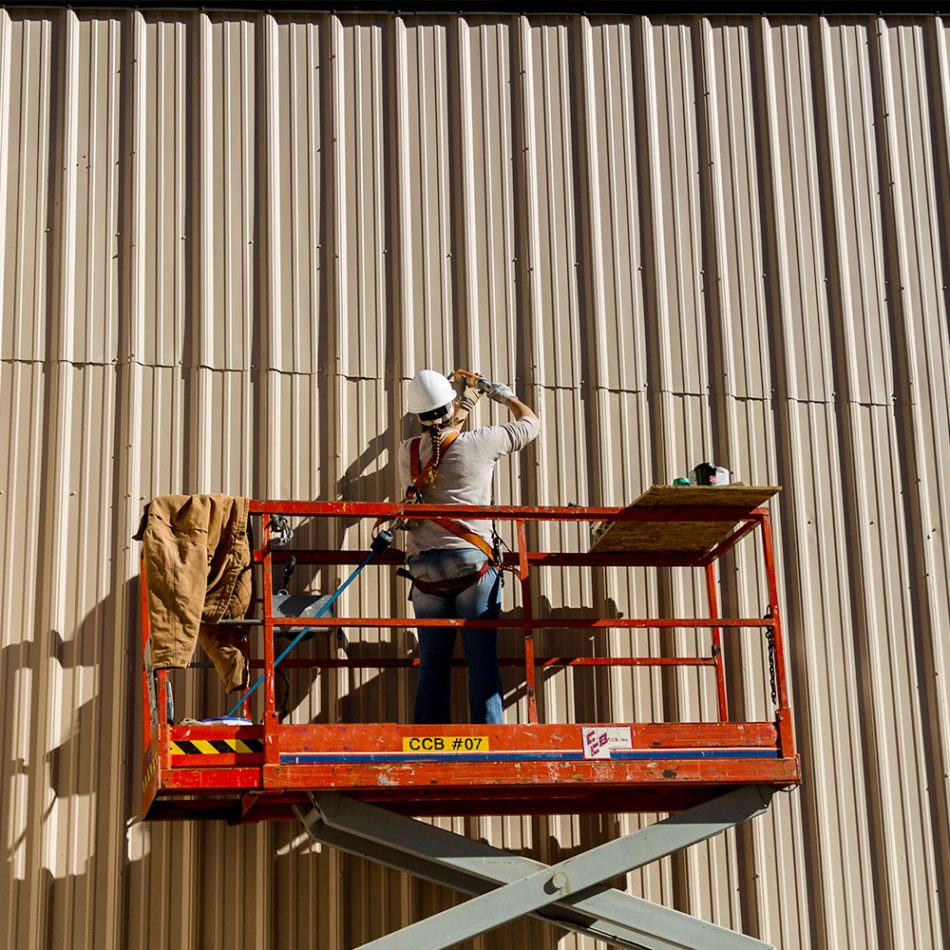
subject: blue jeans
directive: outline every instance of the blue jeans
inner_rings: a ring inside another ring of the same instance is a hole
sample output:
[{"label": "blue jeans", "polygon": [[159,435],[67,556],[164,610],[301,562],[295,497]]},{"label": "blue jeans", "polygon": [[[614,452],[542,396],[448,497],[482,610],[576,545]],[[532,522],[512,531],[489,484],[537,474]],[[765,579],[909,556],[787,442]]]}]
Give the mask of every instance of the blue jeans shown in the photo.
[{"label": "blue jeans", "polygon": [[[417,724],[451,723],[450,703],[451,663],[457,631],[449,628],[429,627],[418,630],[420,665],[415,701],[414,720]],[[497,629],[463,629],[462,640],[468,671],[468,691],[471,723],[502,723],[502,687],[498,664]],[[476,583],[456,594],[443,597],[425,593],[413,584],[410,596],[416,617],[423,618],[498,619],[501,605],[501,573],[490,567]],[[487,559],[485,554],[474,548],[428,550],[409,558],[408,565],[413,578],[430,583],[470,576],[478,571]]]}]

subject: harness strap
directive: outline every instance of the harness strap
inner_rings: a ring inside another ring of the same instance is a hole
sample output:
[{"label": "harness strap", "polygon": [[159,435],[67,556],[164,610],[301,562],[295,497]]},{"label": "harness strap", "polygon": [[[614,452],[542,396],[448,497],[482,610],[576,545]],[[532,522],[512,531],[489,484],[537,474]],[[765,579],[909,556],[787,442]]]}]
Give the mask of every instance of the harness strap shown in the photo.
[{"label": "harness strap", "polygon": [[437,519],[431,519],[436,525],[453,533],[482,551],[488,558],[488,563],[494,564],[495,558],[492,546],[481,536],[469,530],[459,522],[452,519],[441,518]]},{"label": "harness strap", "polygon": [[[412,440],[410,447],[410,476],[413,482],[412,488],[416,491],[420,491],[435,463],[435,453],[420,472],[421,436]],[[452,430],[441,438],[439,459],[444,454],[460,434],[458,430]]]},{"label": "harness strap", "polygon": [[[407,490],[406,500],[410,500],[414,494],[418,498],[430,472],[435,465],[435,452],[423,468],[421,465],[421,447],[422,437],[418,436],[410,442],[410,475],[412,483]],[[495,551],[489,542],[454,519],[444,518],[431,518],[432,522],[439,527],[450,532],[478,549],[488,557],[488,565],[495,566]],[[441,437],[439,459],[441,459],[460,434],[456,429]],[[378,518],[373,528],[377,527],[386,519]]]},{"label": "harness strap", "polygon": [[408,577],[419,590],[428,595],[449,599],[454,597],[475,585],[487,572],[493,566],[490,560],[483,563],[479,570],[464,577],[441,581],[431,582],[419,580],[412,576],[410,572],[401,569],[397,571],[397,575]]},{"label": "harness strap", "polygon": [[[435,453],[420,472],[421,435],[410,442],[410,476],[413,482],[406,490],[403,504],[418,500],[421,494],[421,489],[434,465],[435,459]],[[440,455],[446,451],[460,434],[457,430],[452,430],[442,437],[440,444]],[[389,519],[385,517],[378,517],[373,526],[373,532]]]},{"label": "harness strap", "polygon": [[[457,520],[446,518],[432,518],[431,521],[443,530],[447,530],[479,549],[488,557],[489,563],[494,564],[494,552],[491,545],[484,538],[468,529]],[[410,475],[413,481],[412,490],[419,493],[435,463],[435,454],[431,457],[425,467],[420,470],[420,460],[422,436],[413,439],[410,445]],[[453,443],[460,433],[456,429],[446,434],[440,442],[440,459]]]},{"label": "harness strap", "polygon": [[419,481],[420,473],[420,463],[421,437],[415,437],[410,444],[410,476],[413,488],[417,487],[416,483]]}]

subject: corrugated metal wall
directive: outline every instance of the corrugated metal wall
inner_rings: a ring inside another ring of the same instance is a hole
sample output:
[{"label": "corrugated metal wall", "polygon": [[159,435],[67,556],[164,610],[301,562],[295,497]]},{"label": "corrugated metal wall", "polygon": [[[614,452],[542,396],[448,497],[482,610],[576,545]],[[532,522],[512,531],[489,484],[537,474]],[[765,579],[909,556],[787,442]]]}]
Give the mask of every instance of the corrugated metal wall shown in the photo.
[{"label": "corrugated metal wall", "polygon": [[[545,418],[543,440],[502,473],[498,495],[514,502],[618,504],[712,456],[750,482],[785,485],[775,509],[804,785],[747,827],[631,876],[633,892],[789,947],[950,947],[950,711],[949,707],[950,406],[947,277],[950,266],[950,25],[941,19],[435,18],[42,12],[0,8],[0,339],[2,708],[0,914],[17,948],[351,947],[448,904],[451,894],[326,850],[314,852],[295,828],[137,825],[139,761],[134,531],[143,501],[158,492],[218,490],[261,497],[379,499],[393,492],[393,450],[401,434],[405,380],[420,366],[469,366],[515,385]],[[658,718],[671,700],[698,717],[711,701],[707,683],[559,674],[543,686],[548,717]],[[636,827],[639,818],[456,820],[456,829],[549,860]],[[554,608],[657,612],[693,598],[692,582],[616,571],[609,586],[554,576],[542,593]],[[340,677],[315,686],[295,714],[406,716],[409,686],[388,676]],[[527,921],[501,929],[477,946],[590,948],[591,943]],[[759,603],[752,565],[722,583],[726,607]],[[365,585],[344,610],[404,608],[385,581]],[[224,707],[215,685],[198,690],[180,681],[179,703]],[[749,715],[768,716],[767,696],[751,688],[735,698]],[[588,649],[626,651],[631,641],[616,633]],[[741,666],[761,671],[762,651],[742,646]],[[510,681],[509,721],[519,714],[517,682]],[[410,634],[396,633],[390,649],[407,649]]]}]

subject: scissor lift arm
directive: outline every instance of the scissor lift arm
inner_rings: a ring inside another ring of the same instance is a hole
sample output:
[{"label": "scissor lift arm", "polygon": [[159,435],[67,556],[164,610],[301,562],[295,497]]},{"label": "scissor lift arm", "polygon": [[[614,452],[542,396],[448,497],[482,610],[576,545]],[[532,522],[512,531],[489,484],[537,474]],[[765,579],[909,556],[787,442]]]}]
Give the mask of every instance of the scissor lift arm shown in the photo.
[{"label": "scissor lift arm", "polygon": [[733,791],[637,831],[550,866],[335,793],[312,793],[312,808],[298,807],[297,813],[311,839],[475,896],[470,900],[363,946],[362,950],[442,950],[527,914],[621,947],[656,950],[765,950],[771,945],[606,886],[602,882],[655,861],[722,832],[765,811],[775,790],[770,786],[750,786]]}]

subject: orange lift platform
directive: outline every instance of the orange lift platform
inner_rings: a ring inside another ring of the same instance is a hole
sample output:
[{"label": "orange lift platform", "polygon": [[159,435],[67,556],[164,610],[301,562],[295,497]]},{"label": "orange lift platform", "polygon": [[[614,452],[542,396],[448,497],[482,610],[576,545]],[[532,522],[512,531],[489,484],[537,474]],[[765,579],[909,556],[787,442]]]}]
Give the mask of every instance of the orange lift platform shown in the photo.
[{"label": "orange lift platform", "polygon": [[[147,820],[224,819],[232,823],[299,819],[313,838],[474,895],[468,902],[371,943],[385,950],[449,947],[526,913],[624,947],[765,948],[767,944],[628,895],[602,883],[765,812],[775,791],[797,785],[802,777],[793,735],[768,501],[777,487],[653,487],[627,508],[411,506],[411,518],[450,516],[510,523],[515,544],[505,560],[519,591],[520,610],[494,621],[334,616],[318,620],[274,613],[275,576],[287,562],[392,570],[403,562],[400,551],[356,552],[278,547],[271,529],[276,516],[315,519],[395,519],[408,513],[398,504],[252,501],[256,599],[246,620],[257,655],[250,665],[261,673],[261,710],[253,721],[246,700],[241,722],[168,723],[168,671],[151,669],[147,589],[143,570],[141,597],[144,760],[142,814]],[[314,658],[283,660],[283,668],[407,668],[418,664],[414,657],[338,656],[337,630],[432,627],[498,627],[501,653],[518,641],[518,656],[502,656],[501,665],[523,667],[525,722],[496,725],[417,726],[399,723],[281,723],[276,707],[275,631],[309,625],[324,639]],[[553,667],[689,667],[705,669],[714,686],[716,717],[704,722],[541,722],[536,697],[537,678]],[[544,617],[532,613],[531,579],[546,568],[602,569],[610,567],[684,568],[702,571],[707,603],[704,617]],[[412,816],[503,815],[666,812],[671,817],[555,865],[544,865],[414,820]],[[648,656],[543,656],[535,653],[535,631],[543,629],[601,632],[612,630],[699,631],[695,656],[669,648]],[[736,665],[726,677],[728,654],[739,637],[762,637],[766,658],[764,692],[772,698],[773,716],[762,722],[731,718],[727,684],[757,665]],[[762,598],[754,617],[723,617],[718,606],[720,560],[743,541],[758,544]],[[537,521],[596,525],[596,539],[587,551],[537,551],[527,541]]]}]

